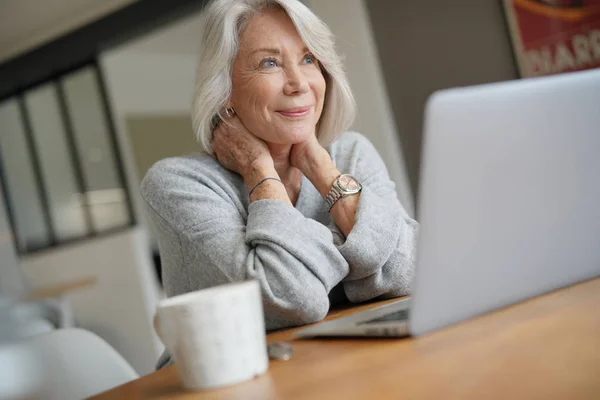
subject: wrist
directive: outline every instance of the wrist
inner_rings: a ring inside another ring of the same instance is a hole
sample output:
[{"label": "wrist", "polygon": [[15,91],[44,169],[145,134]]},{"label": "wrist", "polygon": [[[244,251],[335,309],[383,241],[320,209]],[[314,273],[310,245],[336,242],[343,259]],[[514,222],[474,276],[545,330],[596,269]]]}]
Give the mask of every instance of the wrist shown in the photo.
[{"label": "wrist", "polygon": [[336,178],[341,174],[331,159],[328,153],[324,152],[326,157],[321,158],[321,160],[312,164],[310,168],[303,172],[306,177],[310,180],[322,196],[325,197],[331,188]]},{"label": "wrist", "polygon": [[258,184],[262,180],[267,177],[280,178],[277,172],[273,166],[265,165],[266,164],[255,163],[247,169],[243,175],[244,182],[248,190],[250,190]]}]

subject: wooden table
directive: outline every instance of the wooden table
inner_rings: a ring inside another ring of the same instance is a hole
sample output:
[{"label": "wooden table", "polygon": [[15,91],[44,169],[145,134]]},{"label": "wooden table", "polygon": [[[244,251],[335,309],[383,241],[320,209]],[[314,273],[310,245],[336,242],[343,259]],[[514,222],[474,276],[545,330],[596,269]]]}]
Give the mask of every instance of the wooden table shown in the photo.
[{"label": "wooden table", "polygon": [[[392,339],[291,339],[293,329],[269,334],[268,341],[292,340],[294,355],[290,361],[270,361],[270,371],[254,380],[219,390],[188,392],[181,388],[175,366],[168,367],[100,395],[95,399],[160,399],[393,399],[427,398],[436,399],[600,399],[600,277],[565,289],[548,294],[418,338]],[[328,319],[383,304],[379,302],[339,312],[332,312]]]}]

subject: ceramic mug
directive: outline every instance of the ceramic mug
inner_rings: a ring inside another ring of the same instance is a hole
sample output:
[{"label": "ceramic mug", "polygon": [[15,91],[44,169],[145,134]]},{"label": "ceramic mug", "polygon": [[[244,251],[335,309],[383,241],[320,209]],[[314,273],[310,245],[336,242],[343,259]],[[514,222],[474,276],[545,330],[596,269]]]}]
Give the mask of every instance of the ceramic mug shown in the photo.
[{"label": "ceramic mug", "polygon": [[179,371],[183,386],[188,389],[199,390],[226,386],[248,380],[267,371],[268,361],[263,311],[259,285],[257,281],[243,281],[245,282],[227,284],[184,294],[162,300],[158,305],[154,321],[156,331],[169,352]]}]

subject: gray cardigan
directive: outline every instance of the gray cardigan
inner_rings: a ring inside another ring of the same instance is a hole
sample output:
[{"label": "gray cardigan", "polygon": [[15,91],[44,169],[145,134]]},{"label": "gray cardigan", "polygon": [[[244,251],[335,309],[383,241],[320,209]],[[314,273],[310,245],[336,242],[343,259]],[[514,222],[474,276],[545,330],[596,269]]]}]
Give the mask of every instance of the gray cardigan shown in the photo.
[{"label": "gray cardigan", "polygon": [[353,229],[346,239],[333,222],[323,198],[308,179],[304,178],[295,208],[277,200],[259,200],[249,204],[248,193],[241,176],[225,169],[212,157],[204,153],[161,160],[151,168],[142,182],[141,191],[158,234],[164,288],[168,297],[233,281],[257,279],[261,285],[266,326],[268,330],[317,322],[325,317],[331,304],[340,301],[360,302],[378,297],[389,298],[408,294],[413,273],[418,223],[409,217],[400,203],[384,164],[374,147],[364,136],[354,132],[346,132],[327,149],[340,172],[352,174],[363,186]]}]

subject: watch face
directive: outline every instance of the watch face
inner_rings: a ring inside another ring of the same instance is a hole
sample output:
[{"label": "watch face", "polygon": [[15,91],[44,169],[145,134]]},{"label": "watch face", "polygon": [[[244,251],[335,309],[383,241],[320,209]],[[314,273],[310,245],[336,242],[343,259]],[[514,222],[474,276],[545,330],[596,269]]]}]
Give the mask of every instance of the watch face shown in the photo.
[{"label": "watch face", "polygon": [[360,186],[360,184],[351,176],[347,175],[343,175],[338,178],[338,183],[341,189],[348,191],[355,191],[359,190]]}]

